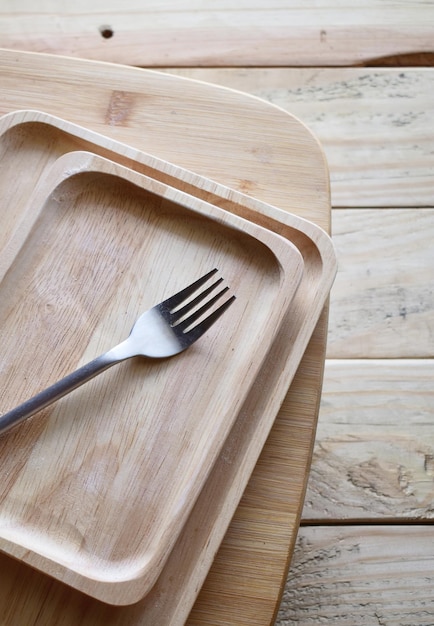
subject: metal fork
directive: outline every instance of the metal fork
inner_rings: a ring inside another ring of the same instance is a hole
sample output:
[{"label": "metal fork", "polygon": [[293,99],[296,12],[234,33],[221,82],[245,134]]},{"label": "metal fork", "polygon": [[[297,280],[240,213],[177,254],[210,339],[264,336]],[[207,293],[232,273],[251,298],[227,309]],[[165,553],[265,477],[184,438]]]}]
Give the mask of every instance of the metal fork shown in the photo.
[{"label": "metal fork", "polygon": [[120,362],[135,356],[162,358],[173,356],[185,350],[203,335],[235,300],[235,296],[231,296],[204,318],[203,315],[228,291],[229,287],[225,287],[209,298],[208,297],[224,279],[219,278],[195,297],[188,299],[219,270],[214,269],[174,295],[158,304],[141,315],[135,323],[128,338],[107,352],[94,359],[10,411],[0,416],[0,435],[75,389],[110,367]]}]

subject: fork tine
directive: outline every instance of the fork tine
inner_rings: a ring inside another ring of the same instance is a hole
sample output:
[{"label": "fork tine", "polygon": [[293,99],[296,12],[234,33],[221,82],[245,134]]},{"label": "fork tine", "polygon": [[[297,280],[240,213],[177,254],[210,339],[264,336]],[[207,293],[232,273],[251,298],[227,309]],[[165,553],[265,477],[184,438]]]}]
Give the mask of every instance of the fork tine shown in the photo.
[{"label": "fork tine", "polygon": [[223,280],[223,278],[220,278],[210,286],[199,293],[196,297],[180,308],[170,313],[170,322],[175,323],[183,317],[190,311],[192,310],[210,294]]},{"label": "fork tine", "polygon": [[207,317],[201,322],[185,333],[185,336],[189,339],[189,343],[192,343],[201,337],[220,317],[229,307],[235,300],[237,298],[233,295],[218,308],[214,311]]},{"label": "fork tine", "polygon": [[160,307],[170,311],[177,306],[183,303],[185,299],[191,295],[213,275],[218,271],[217,268],[215,268],[194,282],[190,285],[180,291],[169,298],[160,303]]},{"label": "fork tine", "polygon": [[229,287],[226,286],[215,295],[206,302],[198,309],[192,313],[188,317],[177,324],[175,324],[176,328],[183,331],[190,326],[202,316],[205,312],[211,308],[213,304],[219,300],[221,296],[229,290]]}]

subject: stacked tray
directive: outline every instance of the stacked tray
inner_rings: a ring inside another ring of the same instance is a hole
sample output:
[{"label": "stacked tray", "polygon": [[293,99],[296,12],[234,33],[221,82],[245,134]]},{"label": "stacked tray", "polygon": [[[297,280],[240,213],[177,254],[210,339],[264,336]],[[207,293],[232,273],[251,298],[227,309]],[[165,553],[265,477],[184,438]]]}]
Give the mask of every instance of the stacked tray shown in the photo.
[{"label": "stacked tray", "polygon": [[7,409],[122,339],[140,313],[217,264],[237,296],[237,302],[208,336],[179,358],[163,362],[135,361],[107,373],[0,439],[1,462],[8,476],[0,506],[0,549],[99,600],[121,605],[142,601],[142,623],[171,622],[174,615],[183,623],[233,514],[327,298],[337,268],[330,238],[313,224],[72,124],[35,111],[22,111],[5,116],[0,122],[2,204],[5,208],[0,261],[1,326],[6,347],[1,386],[5,391],[1,409]]}]

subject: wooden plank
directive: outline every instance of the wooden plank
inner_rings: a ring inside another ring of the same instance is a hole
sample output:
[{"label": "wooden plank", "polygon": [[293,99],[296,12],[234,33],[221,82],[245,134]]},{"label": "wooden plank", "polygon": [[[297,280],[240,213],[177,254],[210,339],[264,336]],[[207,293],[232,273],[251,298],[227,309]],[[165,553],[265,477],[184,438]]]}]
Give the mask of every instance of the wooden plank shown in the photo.
[{"label": "wooden plank", "polygon": [[434,439],[433,434],[434,412],[434,360],[342,360],[326,362],[322,399],[312,464],[303,514],[304,521],[312,520],[319,521],[410,519],[434,520]]},{"label": "wooden plank", "polygon": [[332,219],[333,237],[338,259],[338,275],[332,288],[327,353],[328,358],[417,358],[434,356],[434,257],[432,251],[432,242],[434,238],[434,209],[403,209],[387,210],[349,209],[333,211]]},{"label": "wooden plank", "polygon": [[335,626],[351,626],[358,624],[397,626],[432,626],[434,613],[434,598],[432,592],[434,581],[434,550],[433,529],[431,525],[411,525],[403,526],[303,527],[300,532],[280,610],[275,626],[312,626],[323,623]]},{"label": "wooden plank", "polygon": [[124,1],[121,5],[115,0],[94,0],[91,4],[81,1],[59,7],[57,0],[47,0],[39,7],[29,0],[3,1],[0,16],[0,40],[3,47],[42,52],[48,52],[146,66],[161,66],[218,65],[222,66],[343,65],[356,64],[366,60],[403,53],[430,52],[433,48],[434,4],[432,0],[385,3],[381,0],[349,1],[337,0],[333,3],[317,0],[313,6],[305,3],[285,0],[238,0],[235,6],[226,0],[216,0],[208,7],[198,0],[183,1],[169,0],[144,3],[139,0]]},{"label": "wooden plank", "polygon": [[299,117],[317,136],[325,152],[330,170],[332,201],[333,207],[409,207],[434,206],[434,116],[434,69],[426,68],[374,69],[370,68],[308,69],[271,68],[255,69],[205,69],[193,68],[188,70],[170,69],[179,75],[211,82],[247,92],[264,99]]}]

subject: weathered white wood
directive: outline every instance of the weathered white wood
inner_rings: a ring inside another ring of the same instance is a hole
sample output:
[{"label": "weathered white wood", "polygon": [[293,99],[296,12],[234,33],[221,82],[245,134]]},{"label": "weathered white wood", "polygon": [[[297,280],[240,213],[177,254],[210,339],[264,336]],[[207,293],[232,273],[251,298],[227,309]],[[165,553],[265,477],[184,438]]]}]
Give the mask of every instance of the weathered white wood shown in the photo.
[{"label": "weathered white wood", "polygon": [[338,258],[338,273],[331,295],[327,356],[331,358],[373,358],[434,357],[434,255],[431,247],[434,236],[434,209],[348,209],[333,211],[332,222],[333,238]]},{"label": "weathered white wood", "polygon": [[235,65],[245,66],[286,65],[341,65],[359,63],[364,60],[402,53],[432,51],[434,8],[432,1],[408,1],[404,3],[385,3],[380,0],[371,0],[361,3],[356,0],[330,2],[317,0],[314,4],[284,0],[238,0],[235,4],[222,0],[214,0],[211,5],[195,0],[181,2],[174,0],[143,2],[139,0],[125,0],[121,4],[115,0],[94,0],[91,4],[81,1],[66,5],[50,0],[36,4],[27,0],[9,0],[2,3],[0,18],[0,40],[3,47],[79,56],[144,66]]},{"label": "weathered white wood", "polygon": [[434,206],[434,68],[400,68],[394,69],[350,68],[330,69],[318,68],[208,69],[170,69],[179,75],[212,82],[254,94],[298,116],[317,136],[325,152],[330,170],[332,201],[333,207],[411,207]]},{"label": "weathered white wood", "polygon": [[434,519],[434,437],[433,433],[434,413],[434,361],[422,359],[388,360],[339,360],[326,362],[322,399],[312,464],[303,514],[304,520],[321,521],[411,519],[430,520]]},{"label": "weathered white wood", "polygon": [[336,626],[372,625],[403,626],[433,626],[434,600],[432,592],[434,581],[434,542],[432,525],[384,526],[301,527],[276,626],[315,626],[319,624],[332,624]]}]

